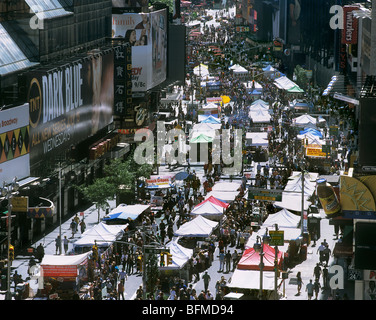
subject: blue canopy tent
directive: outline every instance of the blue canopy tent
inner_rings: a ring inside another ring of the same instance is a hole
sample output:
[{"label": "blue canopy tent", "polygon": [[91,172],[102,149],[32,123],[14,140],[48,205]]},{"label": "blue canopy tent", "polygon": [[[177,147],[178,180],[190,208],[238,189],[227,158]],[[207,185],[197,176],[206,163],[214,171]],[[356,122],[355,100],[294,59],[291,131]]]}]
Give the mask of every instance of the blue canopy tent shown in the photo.
[{"label": "blue canopy tent", "polygon": [[200,122],[202,123],[221,124],[221,120],[212,115],[208,115],[208,116],[204,118],[205,119]]},{"label": "blue canopy tent", "polygon": [[321,138],[323,137],[321,132],[320,131],[313,128],[308,128],[304,129],[305,130],[299,132],[300,135],[304,135],[305,134],[310,133]]},{"label": "blue canopy tent", "polygon": [[114,223],[115,222],[123,223],[124,222],[135,220],[144,212],[150,208],[150,205],[146,205],[138,204],[132,205],[120,204],[107,215],[103,218],[103,221],[110,222]]}]

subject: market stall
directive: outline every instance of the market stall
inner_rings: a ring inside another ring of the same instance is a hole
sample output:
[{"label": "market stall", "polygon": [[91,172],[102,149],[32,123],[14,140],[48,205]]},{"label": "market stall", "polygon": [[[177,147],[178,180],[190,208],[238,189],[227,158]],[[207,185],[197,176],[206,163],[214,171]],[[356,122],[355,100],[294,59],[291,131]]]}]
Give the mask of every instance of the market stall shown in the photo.
[{"label": "market stall", "polygon": [[53,293],[62,299],[66,298],[70,299],[74,290],[80,287],[80,283],[88,280],[88,262],[92,251],[83,254],[75,255],[45,255],[41,263],[40,274],[35,276],[43,277],[38,281],[43,281],[44,287],[38,294],[38,296],[48,296]]},{"label": "market stall", "polygon": [[89,229],[82,234],[82,237],[73,243],[73,247],[75,254],[79,253],[86,252],[91,250],[94,244],[97,244],[98,248],[104,248],[109,246],[115,241],[121,239],[124,233],[128,226],[128,224],[113,225],[109,225],[102,222],[97,225],[90,229]]},{"label": "market stall", "polygon": [[215,221],[220,221],[222,217],[229,205],[229,204],[221,201],[213,197],[209,197],[209,198],[200,203],[194,207],[190,214],[194,216],[200,215],[208,219]]},{"label": "market stall", "polygon": [[199,215],[198,216],[191,220],[181,225],[179,229],[175,231],[174,236],[184,237],[188,237],[205,238],[210,237],[213,232],[218,225],[220,223],[213,221],[212,221]]},{"label": "market stall", "polygon": [[124,224],[129,223],[136,220],[140,218],[142,218],[142,214],[143,214],[150,211],[151,206],[149,205],[137,204],[132,205],[120,204],[114,209],[106,216],[102,220],[108,224]]}]

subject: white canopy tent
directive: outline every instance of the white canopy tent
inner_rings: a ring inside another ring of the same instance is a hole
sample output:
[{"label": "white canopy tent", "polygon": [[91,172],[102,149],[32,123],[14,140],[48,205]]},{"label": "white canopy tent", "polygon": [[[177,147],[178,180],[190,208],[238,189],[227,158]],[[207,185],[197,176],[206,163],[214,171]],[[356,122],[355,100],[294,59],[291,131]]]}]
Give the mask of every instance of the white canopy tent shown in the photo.
[{"label": "white canopy tent", "polygon": [[[282,201],[275,201],[274,204],[276,207],[283,208],[294,211],[301,212],[302,204],[302,196],[301,192],[299,193],[286,192],[282,192]],[[308,210],[309,206],[312,202],[308,201],[309,196],[305,195],[304,197],[304,201],[303,206],[304,210]]]},{"label": "white canopy tent", "polygon": [[72,244],[74,248],[79,247],[92,247],[97,240],[97,247],[107,247],[111,245],[115,241],[121,238],[124,233],[124,231],[128,224],[118,225],[108,225],[102,222],[97,225],[83,233],[81,238]]},{"label": "white canopy tent", "polygon": [[206,132],[207,131],[220,130],[222,125],[220,123],[216,124],[209,123],[203,122],[199,123],[197,123],[193,125],[192,131],[202,131]]},{"label": "white canopy tent", "polygon": [[268,145],[268,133],[266,132],[247,132],[246,135],[246,145],[249,146],[260,146],[267,147]]},{"label": "white canopy tent", "polygon": [[260,110],[263,111],[267,111],[269,110],[269,106],[261,103],[256,103],[258,104],[253,104],[249,107],[249,111],[251,112],[255,112]]},{"label": "white canopy tent", "polygon": [[269,104],[265,101],[261,99],[256,99],[258,100],[253,101],[251,105],[261,104],[262,105],[269,106]]},{"label": "white canopy tent", "polygon": [[317,123],[317,119],[307,114],[303,114],[305,115],[302,115],[293,119],[293,123],[295,126],[302,127],[310,126],[311,127],[315,127]]},{"label": "white canopy tent", "polygon": [[233,192],[240,191],[241,189],[241,181],[239,182],[233,182],[221,181],[217,181],[212,188],[212,191],[227,192]]},{"label": "white canopy tent", "polygon": [[201,64],[197,66],[193,69],[193,72],[194,74],[203,78],[209,76],[209,69],[207,65]]},{"label": "white canopy tent", "polygon": [[226,209],[223,207],[215,204],[209,201],[207,201],[201,205],[193,208],[190,214],[194,216],[198,216],[199,215],[211,220],[219,220],[223,215]]},{"label": "white canopy tent", "polygon": [[197,217],[181,225],[179,229],[175,231],[174,235],[176,236],[187,237],[203,237],[205,238],[210,236],[215,228],[217,227],[219,223],[214,221],[212,221],[199,215]]},{"label": "white canopy tent", "polygon": [[222,201],[227,202],[231,202],[235,200],[238,195],[239,195],[240,191],[211,191],[206,195],[205,199],[210,198],[208,197],[212,196]]},{"label": "white canopy tent", "polygon": [[[294,192],[299,193],[301,194],[302,190],[302,180],[300,176],[299,178],[290,180],[289,179],[284,189],[284,191],[290,192]],[[315,183],[308,180],[304,180],[304,191],[305,195],[311,196],[314,192],[316,187],[316,184]]]},{"label": "white canopy tent", "polygon": [[295,214],[294,214],[286,209],[283,209],[273,214],[269,214],[267,219],[266,219],[262,225],[266,227],[273,227],[277,223],[279,228],[296,228],[298,225],[300,221],[301,217]]},{"label": "white canopy tent", "polygon": [[[227,285],[229,288],[234,289],[238,288],[241,289],[260,289],[260,270],[244,270],[236,269],[233,274]],[[271,271],[265,271],[261,274],[263,274],[263,290],[274,290],[274,285],[275,273]]]},{"label": "white canopy tent", "polygon": [[44,255],[44,256],[41,262],[41,266],[65,266],[69,265],[73,266],[75,265],[79,265],[85,262],[88,258],[88,257],[92,252],[90,251],[85,253],[77,255]]},{"label": "white canopy tent", "polygon": [[166,244],[166,248],[170,249],[170,253],[172,256],[172,264],[168,265],[169,266],[160,267],[160,270],[178,270],[183,268],[191,257],[193,256],[193,249],[186,248],[177,243],[178,239],[179,238],[176,238]]},{"label": "white canopy tent", "polygon": [[311,144],[324,145],[326,144],[326,141],[322,140],[317,136],[311,133],[306,133],[308,134],[297,135],[297,138],[300,139],[306,139],[308,140],[308,144],[313,145]]},{"label": "white canopy tent", "polygon": [[274,83],[279,89],[288,90],[294,87],[298,87],[299,88],[295,82],[292,81],[287,77],[285,75],[274,80]]},{"label": "white canopy tent", "polygon": [[256,111],[250,111],[248,115],[250,119],[251,118],[253,122],[254,123],[269,123],[271,119],[271,116],[267,110],[258,110]]}]

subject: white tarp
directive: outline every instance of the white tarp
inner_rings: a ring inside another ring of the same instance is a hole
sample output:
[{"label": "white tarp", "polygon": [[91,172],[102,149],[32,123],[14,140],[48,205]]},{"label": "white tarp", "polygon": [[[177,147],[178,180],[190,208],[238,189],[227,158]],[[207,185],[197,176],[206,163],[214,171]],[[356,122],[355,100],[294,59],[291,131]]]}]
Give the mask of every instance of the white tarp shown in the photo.
[{"label": "white tarp", "polygon": [[200,123],[198,123],[193,126],[192,131],[207,131],[220,130],[222,125],[220,123],[218,124],[214,124],[202,122]]},{"label": "white tarp", "polygon": [[[300,176],[299,178],[290,180],[289,179],[284,189],[284,191],[297,193],[301,194],[302,190],[302,180]],[[309,196],[313,194],[315,190],[317,184],[308,180],[304,179],[304,193]]]},{"label": "white tarp", "polygon": [[91,253],[91,251],[90,251],[83,254],[75,255],[48,255],[46,254],[41,262],[41,266],[46,265],[54,265],[58,266],[71,265],[79,265],[85,262],[85,261]]},{"label": "white tarp", "polygon": [[97,247],[106,247],[112,244],[116,240],[121,238],[127,225],[108,225],[102,222],[94,227],[86,231],[82,235],[82,237],[73,243],[73,247],[84,247],[93,246],[97,240]]},{"label": "white tarp", "polygon": [[204,65],[205,64],[201,64],[197,66],[193,69],[193,73],[198,76],[204,77],[209,76],[209,71],[208,66]]},{"label": "white tarp", "polygon": [[264,110],[259,110],[253,111],[251,110],[248,115],[252,120],[255,123],[269,123],[271,119],[271,116],[268,111]]},{"label": "white tarp", "polygon": [[249,107],[249,111],[253,112],[261,110],[262,111],[267,111],[268,113],[269,107],[270,106],[260,103],[256,103],[258,104],[253,104]]},{"label": "white tarp", "polygon": [[307,145],[308,144],[310,145],[314,144],[321,145],[325,145],[326,143],[326,141],[322,140],[317,136],[311,133],[306,133],[308,134],[297,135],[297,138],[300,139],[307,139],[308,141]]},{"label": "white tarp", "polygon": [[278,87],[276,88],[287,90],[293,88],[294,86],[298,87],[295,83],[285,76],[282,76],[274,81],[274,84]]},{"label": "white tarp", "polygon": [[237,191],[211,191],[206,195],[205,199],[210,198],[208,197],[212,196],[216,198],[225,202],[229,202],[234,201],[239,194],[241,192]]},{"label": "white tarp", "polygon": [[305,115],[302,115],[293,119],[293,124],[295,124],[295,126],[303,126],[301,127],[308,126],[316,126],[317,120],[317,119],[307,114],[303,114]]},{"label": "white tarp", "polygon": [[280,228],[297,228],[298,225],[301,219],[301,217],[285,209],[283,209],[276,213],[270,214],[269,214],[267,219],[266,219],[262,225],[262,226],[269,227],[269,228],[274,226],[274,224],[278,224],[279,229]]},{"label": "white tarp", "polygon": [[[242,270],[236,269],[233,274],[227,285],[230,288],[254,289],[260,289],[260,271],[256,270]],[[275,272],[269,271],[265,271],[261,274],[263,274],[263,290],[274,290],[274,282]]]},{"label": "white tarp", "polygon": [[222,215],[226,209],[209,201],[206,202],[199,206],[194,207],[191,212],[191,215]]},{"label": "white tarp", "polygon": [[268,146],[268,133],[266,132],[247,132],[246,135],[246,145],[251,146]]},{"label": "white tarp", "polygon": [[[274,204],[277,207],[284,208],[288,210],[296,211],[301,212],[302,204],[301,206],[302,196],[301,191],[300,193],[282,192],[282,201],[275,201]],[[303,206],[304,210],[308,210],[308,208],[311,203],[312,202],[308,201],[309,196],[305,195],[304,198],[304,204]]]},{"label": "white tarp", "polygon": [[212,191],[218,191],[231,192],[235,192],[240,190],[241,188],[241,182],[232,182],[218,181],[220,182],[216,182],[212,188]]},{"label": "white tarp", "polygon": [[184,266],[193,255],[193,249],[186,248],[177,243],[178,239],[175,239],[166,244],[166,247],[170,249],[170,253],[172,256],[172,264],[167,266],[161,267],[159,268],[162,270],[182,269]]},{"label": "white tarp", "polygon": [[212,221],[199,215],[197,217],[181,225],[179,229],[175,231],[174,235],[176,236],[187,237],[203,237],[205,238],[210,236],[215,228],[218,226],[218,222]]}]

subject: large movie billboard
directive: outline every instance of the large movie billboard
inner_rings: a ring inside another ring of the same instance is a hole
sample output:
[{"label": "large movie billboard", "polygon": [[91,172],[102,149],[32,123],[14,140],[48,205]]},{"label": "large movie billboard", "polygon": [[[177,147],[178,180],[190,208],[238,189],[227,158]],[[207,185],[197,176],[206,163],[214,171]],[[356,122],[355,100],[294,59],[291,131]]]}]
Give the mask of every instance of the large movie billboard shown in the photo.
[{"label": "large movie billboard", "polygon": [[26,75],[27,99],[29,103],[30,131],[30,161],[31,165],[40,161],[45,157],[54,155],[69,148],[79,142],[84,140],[112,122],[112,115],[114,91],[113,85],[114,79],[113,71],[114,65],[112,51],[108,51],[93,55],[52,68],[38,69]]},{"label": "large movie billboard", "polygon": [[29,127],[29,119],[28,115],[29,105],[26,104],[6,110],[0,111],[0,185],[2,186],[3,182],[10,183],[16,176],[18,180],[30,176],[29,157],[30,144]]},{"label": "large movie billboard", "polygon": [[112,33],[113,37],[123,37],[132,47],[132,91],[137,92],[144,92],[160,84],[166,79],[167,53],[167,10],[163,9],[152,13],[136,13],[112,14]]}]

